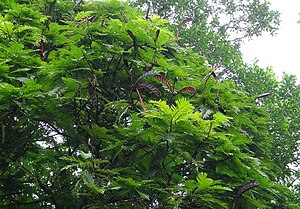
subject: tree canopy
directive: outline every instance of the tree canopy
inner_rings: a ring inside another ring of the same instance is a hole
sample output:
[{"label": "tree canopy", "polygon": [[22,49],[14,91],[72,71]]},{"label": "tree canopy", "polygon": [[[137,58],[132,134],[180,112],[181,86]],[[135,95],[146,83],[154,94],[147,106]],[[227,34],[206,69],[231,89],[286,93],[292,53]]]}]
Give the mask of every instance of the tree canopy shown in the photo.
[{"label": "tree canopy", "polygon": [[270,2],[257,0],[244,1],[234,0],[196,0],[192,1],[188,0],[130,0],[131,4],[146,11],[150,14],[157,14],[167,19],[172,23],[167,27],[176,32],[179,25],[186,20],[190,20],[192,23],[185,26],[186,30],[180,30],[180,35],[179,39],[181,43],[194,48],[195,51],[204,56],[212,67],[216,67],[228,73],[234,73],[239,68],[244,66],[239,47],[241,43],[256,36],[260,36],[264,33],[268,33],[271,35],[275,35],[280,23],[279,12],[270,8]]},{"label": "tree canopy", "polygon": [[243,61],[240,50],[240,44],[246,40],[264,33],[275,34],[280,22],[279,13],[278,11],[270,9],[270,2],[266,1],[251,1],[243,2],[239,1],[199,0],[191,2],[187,1],[173,1],[170,3],[164,0],[149,1],[139,0],[131,0],[132,4],[137,6],[151,13],[159,14],[164,17],[169,19],[172,24],[168,25],[171,30],[180,32],[179,42],[186,44],[205,57],[210,65],[218,75],[217,80],[221,77],[234,81],[237,87],[253,96],[264,95],[264,99],[259,101],[259,105],[266,108],[265,110],[270,114],[270,120],[268,124],[272,139],[274,139],[270,152],[272,158],[281,169],[276,169],[277,177],[290,186],[298,183],[298,163],[299,159],[298,150],[298,134],[299,130],[297,126],[299,93],[297,93],[299,88],[295,76],[285,74],[281,80],[278,80],[270,67],[265,69],[258,66],[257,62],[250,64]]},{"label": "tree canopy", "polygon": [[[217,64],[200,53],[199,48],[183,47],[179,40],[181,36],[184,41],[184,23],[178,26],[182,31],[175,33],[168,21],[155,14],[148,14],[115,0],[99,2],[50,1],[36,0],[27,1],[15,0],[0,1],[0,63],[0,137],[1,141],[0,158],[0,208],[223,208],[299,208],[296,195],[284,181],[289,164],[297,162],[294,137],[298,136],[295,114],[299,108],[288,112],[279,111],[278,107],[287,108],[293,100],[282,101],[285,88],[290,89],[290,95],[299,95],[294,76],[285,75],[282,82],[277,81],[271,71],[265,71],[254,65],[229,77],[215,76],[215,70],[206,63]],[[249,77],[266,81],[268,85],[254,85]],[[281,133],[288,128],[286,141],[280,141]],[[266,93],[272,93],[277,100],[269,101]],[[265,24],[275,23],[273,19]],[[224,35],[215,30],[216,35]],[[277,131],[276,127],[286,129]],[[249,31],[249,36],[256,33]]]}]

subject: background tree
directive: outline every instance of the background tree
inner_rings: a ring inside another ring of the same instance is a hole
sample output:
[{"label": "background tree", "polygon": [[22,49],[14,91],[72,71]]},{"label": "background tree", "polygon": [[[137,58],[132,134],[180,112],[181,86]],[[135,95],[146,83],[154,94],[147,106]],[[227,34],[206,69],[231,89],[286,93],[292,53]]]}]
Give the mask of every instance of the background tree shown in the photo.
[{"label": "background tree", "polygon": [[206,66],[206,60],[196,52],[179,46],[175,35],[166,28],[168,21],[154,15],[145,20],[144,14],[117,1],[81,3],[77,4],[71,1],[44,1],[34,0],[30,2],[12,1],[0,2],[1,14],[0,47],[1,53],[0,116],[1,134],[0,195],[2,208],[134,208],[298,208],[298,203],[293,201],[293,195],[289,188],[277,183],[277,173],[273,171],[275,164],[269,153],[273,140],[268,133],[268,113],[254,102],[255,98],[243,89],[236,88],[236,84],[229,80],[219,82],[213,78],[211,69]]},{"label": "background tree", "polygon": [[[278,80],[271,68],[262,69],[255,64],[240,71],[236,80],[239,86],[244,89],[252,95],[261,95],[266,97],[256,99],[258,104],[266,109],[270,113],[269,132],[270,136],[273,140],[273,144],[271,148],[270,153],[277,166],[275,170],[278,180],[290,187],[298,185],[299,151],[298,147],[299,139],[299,129],[297,125],[298,123],[299,107],[298,103],[300,96],[296,76],[284,74],[281,80]],[[254,82],[257,85],[253,85]]]},{"label": "background tree", "polygon": [[[248,1],[222,0],[198,0],[194,1],[186,0],[179,1],[175,0],[148,0],[131,0],[132,5],[136,6],[145,10],[149,9],[149,13],[157,14],[170,20],[171,24],[169,27],[173,31],[180,31],[179,41],[183,44],[193,47],[195,51],[204,56],[213,68],[218,68],[219,71],[226,71],[227,73],[236,73],[236,70],[244,65],[241,57],[240,44],[247,40],[266,32],[275,35],[280,23],[278,11],[270,9],[270,3],[267,1],[252,0]],[[191,18],[192,20],[190,24],[183,25],[184,30],[178,26],[184,21]]]}]

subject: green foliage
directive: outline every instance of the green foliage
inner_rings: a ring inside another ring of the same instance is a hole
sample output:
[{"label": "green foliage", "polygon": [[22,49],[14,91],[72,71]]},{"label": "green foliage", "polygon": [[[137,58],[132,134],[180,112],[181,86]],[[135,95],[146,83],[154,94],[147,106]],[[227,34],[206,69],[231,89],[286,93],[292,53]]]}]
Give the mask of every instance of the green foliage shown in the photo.
[{"label": "green foliage", "polygon": [[[297,187],[297,182],[299,178],[297,174],[298,164],[299,166],[298,135],[298,118],[299,112],[298,103],[299,95],[299,86],[296,81],[296,77],[291,75],[284,74],[280,81],[277,80],[271,68],[263,69],[254,64],[253,66],[249,66],[241,71],[236,79],[238,85],[247,90],[253,97],[257,103],[268,111],[270,115],[269,124],[269,137],[273,139],[270,149],[270,154],[272,158],[276,163],[277,166],[274,170],[281,182],[290,187]],[[269,95],[260,99],[258,95],[262,95],[267,92]],[[253,86],[254,81],[257,85]]]},{"label": "green foliage", "polygon": [[[1,12],[0,61],[0,112],[1,142],[0,184],[1,208],[230,208],[297,208],[297,202],[293,205],[292,193],[288,188],[276,182],[275,163],[269,155],[270,142],[274,143],[268,132],[268,113],[253,101],[253,96],[237,87],[230,81],[219,82],[213,79],[203,57],[188,48],[182,48],[171,31],[166,29],[167,21],[153,15],[150,20],[142,17],[141,13],[118,1],[92,2],[75,4],[71,1],[44,1],[34,0],[29,2],[17,1],[4,1],[0,3]],[[246,188],[254,183],[259,186]],[[30,37],[29,31],[35,35]]]},{"label": "green foliage", "polygon": [[[153,14],[157,14],[165,18],[169,19],[171,23],[168,27],[175,32],[180,30],[179,39],[180,43],[184,43],[188,46],[194,47],[194,50],[205,56],[211,66],[218,69],[218,71],[226,71],[227,74],[236,73],[236,69],[243,66],[243,61],[241,57],[241,53],[239,47],[243,41],[260,35],[265,32],[274,35],[279,27],[280,20],[279,17],[279,12],[270,8],[270,2],[266,1],[250,0],[246,2],[242,2],[237,0],[198,0],[194,1],[184,0],[179,1],[177,0],[130,0],[131,5],[135,6],[144,10],[149,10],[149,15]],[[192,18],[192,22],[180,27],[181,23],[188,18]]]},{"label": "green foliage", "polygon": [[[266,1],[249,1],[241,3],[240,1],[222,1],[214,0],[210,1],[200,0],[192,2],[188,1],[170,1],[160,0],[154,1],[132,0],[130,4],[149,11],[149,14],[157,14],[169,19],[171,23],[168,27],[178,32],[178,42],[194,47],[194,49],[207,58],[208,62],[213,68],[218,80],[225,75],[225,79],[230,79],[235,81],[238,88],[248,92],[255,102],[266,110],[270,115],[268,124],[269,134],[268,138],[272,139],[268,145],[270,152],[270,157],[275,161],[277,166],[273,169],[276,174],[278,181],[290,187],[297,187],[298,177],[298,131],[298,105],[299,95],[297,90],[298,86],[296,82],[296,78],[285,74],[280,82],[276,77],[271,68],[261,69],[256,62],[251,65],[243,63],[240,53],[239,46],[243,40],[260,35],[263,31],[274,35],[279,25],[279,12],[270,9],[270,2]],[[252,123],[249,118],[242,115],[237,120],[244,125]],[[240,113],[240,109],[234,104],[234,111]],[[247,131],[240,129],[247,135]]]}]

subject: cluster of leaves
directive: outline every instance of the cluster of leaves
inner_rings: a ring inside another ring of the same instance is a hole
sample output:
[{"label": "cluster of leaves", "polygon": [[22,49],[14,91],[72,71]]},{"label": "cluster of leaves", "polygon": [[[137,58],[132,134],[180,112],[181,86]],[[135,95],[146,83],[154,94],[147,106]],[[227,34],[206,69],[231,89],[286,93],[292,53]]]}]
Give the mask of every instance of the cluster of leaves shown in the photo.
[{"label": "cluster of leaves", "polygon": [[77,3],[70,1],[53,1],[33,0],[28,3],[20,0],[12,1],[0,2],[0,44],[0,109],[1,141],[0,186],[1,208],[169,208],[299,208],[292,201],[292,195],[289,189],[276,183],[275,162],[268,156],[269,146],[273,142],[268,133],[268,114],[254,102],[252,97],[245,91],[236,89],[232,81],[217,82],[211,75],[213,71],[205,66],[205,59],[188,48],[181,48],[173,33],[166,28],[167,21],[155,15],[145,18],[143,14],[118,1]]}]

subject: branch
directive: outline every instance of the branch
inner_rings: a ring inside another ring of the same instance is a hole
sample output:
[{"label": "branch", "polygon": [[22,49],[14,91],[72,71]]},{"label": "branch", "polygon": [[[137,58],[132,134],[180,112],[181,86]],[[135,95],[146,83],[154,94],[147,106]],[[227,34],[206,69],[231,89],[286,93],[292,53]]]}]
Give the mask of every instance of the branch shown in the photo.
[{"label": "branch", "polygon": [[58,0],[54,0],[50,5],[49,10],[49,14],[52,15],[53,15],[54,8],[57,1]]},{"label": "branch", "polygon": [[36,120],[36,121],[43,122],[47,125],[51,126],[49,127],[53,129],[53,131],[61,135],[62,136],[70,138],[70,134],[69,136],[68,134],[61,131],[57,128],[56,129],[55,125],[52,124],[46,120],[42,119],[41,120],[37,119]]},{"label": "branch", "polygon": [[43,191],[46,195],[48,195],[50,199],[55,206],[55,208],[61,208],[58,205],[58,204],[55,198],[54,197],[52,190],[46,185],[42,183],[42,182],[38,176],[34,174],[25,167],[21,162],[17,160],[18,165],[27,173],[28,173],[28,175],[32,177]]},{"label": "branch", "polygon": [[[217,75],[216,77],[215,71],[221,66],[221,64],[217,64],[219,65],[215,66],[205,78],[205,80],[203,86],[203,92],[205,90],[206,86],[207,83],[209,78],[210,78],[211,75],[213,75],[213,76],[216,80]],[[221,61],[222,63],[222,60]]]},{"label": "branch", "polygon": [[[195,159],[199,151],[200,147],[200,142],[197,142],[197,143],[194,153],[192,154],[192,158],[194,158]],[[211,121],[209,130],[207,134],[207,135],[202,142],[206,141],[210,136],[211,131],[212,129],[212,125],[213,125],[212,121]]]},{"label": "branch", "polygon": [[146,14],[145,19],[149,19],[150,7],[150,1],[148,1],[147,4],[147,10]]}]

